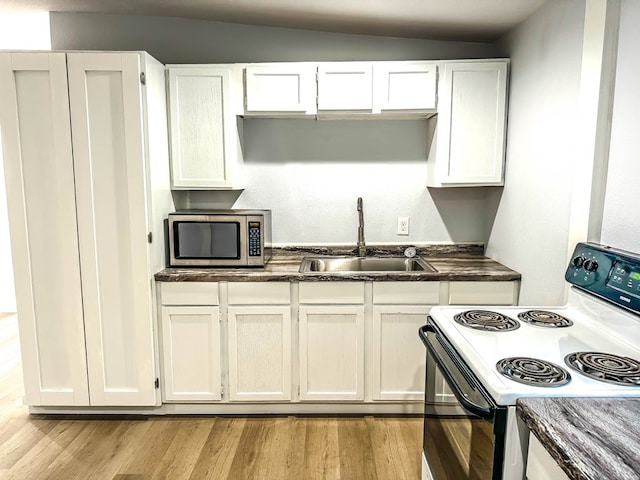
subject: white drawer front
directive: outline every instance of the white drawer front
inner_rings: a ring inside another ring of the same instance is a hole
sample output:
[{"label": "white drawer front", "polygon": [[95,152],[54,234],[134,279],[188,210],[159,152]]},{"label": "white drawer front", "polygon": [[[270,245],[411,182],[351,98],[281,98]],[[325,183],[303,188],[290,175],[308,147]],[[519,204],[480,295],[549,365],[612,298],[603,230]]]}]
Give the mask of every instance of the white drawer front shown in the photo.
[{"label": "white drawer front", "polygon": [[163,305],[219,305],[218,282],[161,282],[161,300]]},{"label": "white drawer front", "polygon": [[301,282],[299,285],[299,302],[302,304],[360,304],[364,303],[364,282]]},{"label": "white drawer front", "polygon": [[235,305],[249,305],[254,304],[267,305],[290,304],[290,282],[230,282],[228,285],[228,303]]},{"label": "white drawer front", "polygon": [[440,282],[373,282],[373,304],[380,304],[424,305],[437,305],[439,301]]},{"label": "white drawer front", "polygon": [[456,305],[513,305],[517,303],[517,290],[518,282],[513,281],[503,282],[479,282],[470,281],[466,282],[451,282],[449,286],[449,304]]}]

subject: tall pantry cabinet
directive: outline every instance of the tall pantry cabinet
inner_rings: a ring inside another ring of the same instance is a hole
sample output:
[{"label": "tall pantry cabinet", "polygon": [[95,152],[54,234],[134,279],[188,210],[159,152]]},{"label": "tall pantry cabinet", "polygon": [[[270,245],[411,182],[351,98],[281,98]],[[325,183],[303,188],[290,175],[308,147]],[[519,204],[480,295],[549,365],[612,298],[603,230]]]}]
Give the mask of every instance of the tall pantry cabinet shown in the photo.
[{"label": "tall pantry cabinet", "polygon": [[153,273],[163,267],[163,220],[173,208],[169,185],[164,66],[145,53],[136,52],[74,53],[0,53],[0,128],[6,183],[24,376],[26,404],[36,406],[126,406],[159,404],[153,326],[154,300]]}]

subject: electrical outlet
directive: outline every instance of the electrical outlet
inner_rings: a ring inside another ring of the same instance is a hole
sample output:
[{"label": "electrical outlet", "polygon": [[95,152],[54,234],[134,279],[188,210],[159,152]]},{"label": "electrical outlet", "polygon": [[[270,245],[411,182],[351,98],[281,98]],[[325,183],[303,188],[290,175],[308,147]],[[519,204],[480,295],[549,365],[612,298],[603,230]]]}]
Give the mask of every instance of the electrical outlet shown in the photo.
[{"label": "electrical outlet", "polygon": [[398,225],[397,234],[400,235],[409,235],[409,217],[398,217]]}]

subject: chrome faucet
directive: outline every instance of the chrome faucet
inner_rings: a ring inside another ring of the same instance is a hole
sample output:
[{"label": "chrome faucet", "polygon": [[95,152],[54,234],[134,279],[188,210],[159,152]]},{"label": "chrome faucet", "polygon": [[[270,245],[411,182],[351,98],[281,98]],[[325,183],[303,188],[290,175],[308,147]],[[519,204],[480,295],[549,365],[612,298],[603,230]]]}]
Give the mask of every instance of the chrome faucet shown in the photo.
[{"label": "chrome faucet", "polygon": [[366,248],[364,236],[364,229],[363,206],[363,202],[361,197],[358,197],[357,202],[357,208],[359,221],[358,234],[358,240],[357,244],[358,254],[359,257],[366,257]]}]

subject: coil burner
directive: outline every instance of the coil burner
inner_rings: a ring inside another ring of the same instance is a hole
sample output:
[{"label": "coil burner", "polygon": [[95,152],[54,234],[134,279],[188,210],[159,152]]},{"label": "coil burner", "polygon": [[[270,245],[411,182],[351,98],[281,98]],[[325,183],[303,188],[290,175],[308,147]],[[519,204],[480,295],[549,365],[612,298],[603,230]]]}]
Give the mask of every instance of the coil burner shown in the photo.
[{"label": "coil burner", "polygon": [[514,330],[520,327],[519,322],[509,317],[494,311],[478,310],[470,310],[455,315],[454,320],[461,325],[479,330],[490,331],[507,331]]},{"label": "coil burner", "polygon": [[586,376],[596,380],[617,385],[640,387],[640,362],[630,358],[611,354],[595,352],[577,352],[569,354],[565,358],[565,363],[573,369]]},{"label": "coil burner", "polygon": [[500,360],[495,366],[502,375],[514,381],[528,385],[547,387],[555,387],[565,385],[570,381],[571,377],[567,370],[550,362],[534,358],[526,357],[511,357]]},{"label": "coil burner", "polygon": [[527,310],[529,311],[522,312],[518,314],[518,319],[526,323],[537,326],[548,327],[568,327],[573,325],[573,321],[563,316],[553,312],[538,310]]}]

